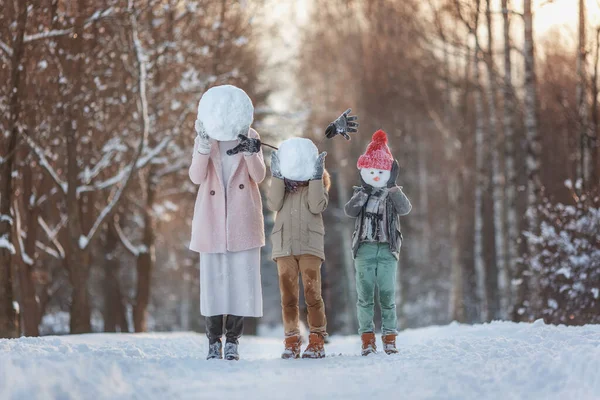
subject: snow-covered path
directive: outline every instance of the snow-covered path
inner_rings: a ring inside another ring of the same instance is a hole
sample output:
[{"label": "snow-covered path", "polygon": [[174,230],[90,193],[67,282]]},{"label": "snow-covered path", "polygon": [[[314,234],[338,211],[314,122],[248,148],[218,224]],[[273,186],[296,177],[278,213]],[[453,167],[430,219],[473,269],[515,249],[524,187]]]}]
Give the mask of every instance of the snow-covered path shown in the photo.
[{"label": "snow-covered path", "polygon": [[330,357],[324,360],[279,360],[282,344],[280,339],[244,337],[241,346],[242,361],[236,362],[204,360],[207,343],[202,335],[187,333],[130,335],[95,334],[91,335],[0,340],[0,399],[30,400],[39,399],[272,399],[362,399],[600,399],[600,325],[574,328],[548,326],[541,324],[496,323],[475,326],[453,325],[405,331],[397,338],[402,350],[399,356],[375,355],[367,358],[359,356],[359,337],[334,337],[327,348]]}]

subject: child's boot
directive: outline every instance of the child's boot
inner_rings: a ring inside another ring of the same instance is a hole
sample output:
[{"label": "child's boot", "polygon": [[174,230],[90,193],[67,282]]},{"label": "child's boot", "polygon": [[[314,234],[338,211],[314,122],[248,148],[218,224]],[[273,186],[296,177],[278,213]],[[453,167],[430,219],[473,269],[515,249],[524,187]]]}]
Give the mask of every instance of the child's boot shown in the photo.
[{"label": "child's boot", "polygon": [[281,357],[284,359],[295,359],[300,358],[301,346],[301,339],[299,335],[294,336],[286,337],[284,341],[285,347],[284,351]]},{"label": "child's boot", "polygon": [[382,335],[382,341],[385,353],[389,355],[394,354],[398,354],[398,351],[396,347],[396,335],[394,334],[389,334],[387,335]]},{"label": "child's boot", "polygon": [[309,358],[313,359],[320,358],[325,358],[324,342],[324,338],[321,334],[313,333],[309,334],[309,343],[302,356],[302,358]]},{"label": "child's boot", "polygon": [[366,356],[377,352],[375,334],[371,332],[367,333],[363,333],[361,336],[362,342],[362,353],[361,351],[362,356]]}]

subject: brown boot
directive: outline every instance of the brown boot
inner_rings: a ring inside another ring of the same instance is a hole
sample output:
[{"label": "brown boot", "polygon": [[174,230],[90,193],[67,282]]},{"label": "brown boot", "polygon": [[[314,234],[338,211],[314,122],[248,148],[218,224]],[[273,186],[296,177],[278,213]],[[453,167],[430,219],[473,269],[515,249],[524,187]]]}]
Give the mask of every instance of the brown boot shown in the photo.
[{"label": "brown boot", "polygon": [[367,333],[363,333],[361,336],[362,342],[362,353],[361,351],[362,356],[366,356],[373,353],[376,353],[377,348],[376,343],[375,334],[371,332]]},{"label": "brown boot", "polygon": [[300,357],[301,348],[301,339],[299,335],[294,336],[286,337],[284,341],[285,347],[284,351],[281,357],[284,359],[296,359]]},{"label": "brown boot", "polygon": [[385,353],[389,355],[398,353],[398,351],[396,347],[396,335],[394,334],[390,334],[386,335],[382,335],[382,340]]},{"label": "brown boot", "polygon": [[309,336],[309,343],[302,356],[302,358],[309,358],[313,359],[320,358],[324,358],[325,356],[324,343],[324,339],[323,335],[315,333],[311,333]]}]

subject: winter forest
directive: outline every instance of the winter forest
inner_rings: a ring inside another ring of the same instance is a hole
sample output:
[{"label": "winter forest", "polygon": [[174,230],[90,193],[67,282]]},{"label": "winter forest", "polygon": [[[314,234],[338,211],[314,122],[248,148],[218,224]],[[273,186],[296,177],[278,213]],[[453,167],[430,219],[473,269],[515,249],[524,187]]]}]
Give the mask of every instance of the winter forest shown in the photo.
[{"label": "winter forest", "polygon": [[[328,153],[325,166],[331,175],[330,205],[324,213],[326,260],[321,270],[329,334],[355,334],[357,330],[354,267],[350,249],[353,223],[342,211],[360,177],[355,163],[378,128],[387,131],[390,147],[401,167],[398,181],[414,206],[411,214],[401,219],[404,239],[400,259],[397,307],[400,329],[461,322],[470,324],[497,320],[530,321],[572,325],[600,323],[600,94],[600,3],[592,0],[109,0],[0,0],[0,338],[95,332],[204,331],[204,319],[200,315],[199,255],[188,250],[197,186],[189,181],[197,103],[204,92],[215,85],[232,84],[244,89],[255,103],[254,127],[264,142],[276,146],[289,137],[304,136]],[[262,278],[265,316],[246,323],[247,335],[281,327],[281,306],[276,264],[269,257],[273,214],[264,207],[267,246],[262,249]],[[324,138],[327,125],[349,106],[360,119],[360,131],[349,140]],[[264,197],[270,174],[260,187]],[[271,150],[263,148],[268,162]]]}]

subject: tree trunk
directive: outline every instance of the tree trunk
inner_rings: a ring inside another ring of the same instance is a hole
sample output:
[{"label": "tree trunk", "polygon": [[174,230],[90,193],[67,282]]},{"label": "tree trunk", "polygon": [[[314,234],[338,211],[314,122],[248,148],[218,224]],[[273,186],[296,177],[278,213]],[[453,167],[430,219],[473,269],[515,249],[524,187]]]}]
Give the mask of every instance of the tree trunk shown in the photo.
[{"label": "tree trunk", "polygon": [[[533,28],[533,21],[531,0],[524,0],[524,88],[525,92],[524,103],[524,109],[526,141],[527,203],[526,222],[528,231],[534,233],[539,230],[537,206],[541,192],[541,183],[539,174],[541,146],[538,135],[535,62]],[[531,300],[528,296],[531,284],[530,279],[532,272],[531,266],[526,263],[521,263],[516,270],[514,282],[516,299],[512,317],[516,321],[529,320],[528,311],[531,305]],[[528,252],[531,256],[536,250],[534,245],[528,240]]]},{"label": "tree trunk", "polygon": [[591,152],[591,161],[592,167],[590,179],[593,185],[600,185],[599,178],[600,165],[598,160],[599,146],[599,126],[598,103],[598,71],[600,59],[600,28],[596,29],[595,45],[594,68],[594,73],[593,73],[591,89],[592,93],[592,106],[591,111],[593,128],[591,134],[590,148]]},{"label": "tree trunk", "polygon": [[592,168],[591,163],[590,141],[588,137],[589,133],[588,113],[587,86],[587,73],[586,68],[587,64],[586,37],[586,12],[584,0],[579,0],[579,31],[578,40],[577,69],[578,81],[576,91],[578,116],[579,130],[579,141],[580,147],[578,155],[577,172],[577,179],[581,181],[583,188],[587,188],[590,183],[590,176]]},{"label": "tree trunk", "polygon": [[64,117],[64,130],[66,137],[67,163],[67,184],[66,203],[67,221],[66,225],[67,235],[65,250],[65,264],[72,290],[70,328],[72,334],[91,332],[89,294],[87,285],[89,273],[89,251],[83,231],[80,204],[77,193],[81,168],[78,158],[79,119],[80,115],[78,104],[75,99],[81,93],[84,53],[83,32],[85,16],[85,1],[79,0],[77,6],[77,16],[75,20],[73,38],[68,41],[70,46],[67,50],[72,56],[67,65],[66,69],[72,80],[72,85],[65,95],[69,97],[63,101],[68,105]]},{"label": "tree trunk", "polygon": [[[497,319],[500,306],[499,300],[500,296],[498,284],[498,271],[496,263],[497,259],[495,237],[494,210],[494,202],[492,186],[493,184],[493,170],[490,163],[486,163],[486,184],[483,193],[483,205],[482,209],[483,221],[483,254],[485,269],[485,299],[484,303],[487,307],[487,314],[484,321],[489,321]],[[491,159],[490,154],[492,150],[487,142],[486,144],[485,155],[486,161]]]},{"label": "tree trunk", "polygon": [[[24,204],[27,230],[24,244],[24,248],[20,249],[21,257],[21,264],[19,268],[19,283],[21,291],[21,308],[23,327],[23,332],[25,336],[39,336],[39,315],[40,311],[36,293],[35,283],[33,277],[37,235],[39,224],[37,220],[40,212],[39,208],[36,204],[32,204],[33,194],[33,174],[32,167],[28,165],[24,165],[22,169],[23,173],[23,196]],[[16,228],[16,234],[20,235],[21,228],[19,219],[19,223]],[[15,203],[15,211],[18,207]]]},{"label": "tree trunk", "polygon": [[[480,306],[480,319],[487,320],[488,316],[485,291],[486,267],[484,262],[483,247],[484,232],[483,219],[483,194],[486,182],[484,144],[484,115],[479,63],[480,45],[477,30],[477,21],[473,33],[475,44],[473,59],[474,81],[475,88],[474,93],[475,117],[475,155],[476,161],[475,176],[475,211],[474,250],[475,269],[477,276],[477,295]],[[477,15],[479,12],[479,7],[477,7]]]},{"label": "tree trunk", "polygon": [[133,310],[134,326],[135,332],[145,332],[147,329],[147,308],[149,304],[151,283],[151,276],[155,258],[155,237],[154,233],[155,225],[155,218],[153,213],[153,209],[155,198],[155,192],[156,188],[153,179],[153,174],[149,171],[146,189],[146,205],[144,209],[144,230],[142,244],[137,261],[137,287],[135,304]]},{"label": "tree trunk", "polygon": [[[70,280],[73,287],[70,314],[70,334],[90,333],[91,329],[89,297],[87,286],[87,280],[84,276],[84,274],[79,272],[71,273],[70,274]],[[79,268],[74,267],[75,270]]]},{"label": "tree trunk", "polygon": [[497,319],[504,317],[508,306],[508,278],[505,253],[505,232],[504,217],[505,213],[504,206],[505,199],[504,184],[504,177],[501,152],[504,142],[502,135],[498,125],[497,103],[498,85],[493,56],[494,42],[494,35],[491,8],[491,0],[486,0],[486,15],[488,43],[487,61],[486,65],[488,82],[487,89],[487,100],[489,111],[489,138],[488,142],[491,148],[492,170],[493,224],[493,232],[495,252],[495,263],[497,274],[492,281],[498,287],[493,289],[498,293],[498,299],[490,299],[499,306],[490,311],[490,318]]},{"label": "tree trunk", "polygon": [[423,135],[417,135],[417,160],[418,176],[419,198],[419,208],[418,212],[421,218],[422,228],[420,234],[420,239],[418,240],[419,252],[419,260],[422,265],[431,265],[430,256],[430,241],[432,237],[429,219],[430,214],[429,209],[428,174],[428,167],[427,162],[428,158],[428,153]]},{"label": "tree trunk", "polygon": [[9,122],[6,130],[9,135],[7,153],[3,155],[4,162],[0,164],[0,302],[0,337],[11,338],[19,336],[17,313],[13,303],[14,299],[13,290],[13,269],[12,257],[14,250],[11,239],[12,222],[11,211],[12,199],[14,194],[12,173],[16,155],[18,134],[19,130],[18,123],[20,111],[20,95],[21,65],[24,52],[24,45],[23,40],[26,26],[28,2],[24,0],[19,3],[15,36],[12,44],[13,52],[11,59],[11,67],[8,106],[8,114]]},{"label": "tree trunk", "polygon": [[119,239],[113,224],[109,223],[107,227],[105,244],[104,249],[104,272],[105,272],[103,285],[104,291],[104,310],[103,314],[104,320],[104,332],[128,332],[128,328],[127,324],[123,325],[123,318],[124,310],[118,276],[120,268],[120,261],[116,254],[117,247]]},{"label": "tree trunk", "polygon": [[[355,307],[356,305],[356,286],[354,264],[352,256],[352,229],[348,223],[342,224],[341,236],[343,251],[343,258],[342,262],[346,276],[345,281],[348,285],[347,292],[347,300],[345,314],[348,317],[346,323],[344,324],[347,329],[346,333],[352,333],[356,331]],[[335,186],[337,190],[338,206],[340,210],[343,210],[345,204],[348,200],[348,193],[351,193],[351,188],[348,184],[343,168],[338,167],[342,165],[342,155],[344,152],[341,147],[342,143],[338,141],[333,142],[334,150],[334,154],[336,169],[338,170],[336,175],[337,179]]]},{"label": "tree trunk", "polygon": [[507,285],[506,290],[507,302],[505,312],[508,312],[509,308],[512,304],[513,296],[511,284],[512,275],[515,269],[518,256],[518,243],[517,245],[519,226],[517,208],[517,176],[515,166],[515,116],[516,110],[514,92],[512,81],[512,69],[509,8],[509,0],[502,0],[503,25],[504,41],[504,70],[503,93],[504,110],[503,111],[503,122],[505,145],[506,201],[506,228],[507,232],[506,251],[506,273]]},{"label": "tree trunk", "polygon": [[183,331],[189,331],[191,328],[190,319],[192,306],[191,308],[192,279],[191,275],[188,271],[189,267],[185,264],[184,270],[181,281],[181,295],[180,293],[181,304],[179,308],[180,318],[180,329]]},{"label": "tree trunk", "polygon": [[[451,318],[453,321],[466,322],[464,302],[464,282],[463,265],[460,258],[460,241],[459,232],[460,194],[462,190],[461,173],[461,167],[458,162],[457,157],[457,148],[460,142],[456,136],[456,130],[451,130],[454,135],[446,138],[444,148],[446,161],[449,167],[449,176],[446,193],[448,200],[449,239],[451,244],[450,255],[450,274],[451,278],[450,309]],[[444,102],[444,121],[447,127],[452,123],[451,113],[452,101],[448,47],[445,36],[441,36],[444,42],[444,93],[445,97]],[[464,79],[468,79],[468,71]],[[471,60],[467,57],[468,64]]]},{"label": "tree trunk", "polygon": [[67,200],[67,228],[68,236],[65,248],[65,263],[72,289],[70,329],[71,334],[91,332],[89,297],[87,285],[89,266],[89,255],[84,242],[80,218],[80,210],[76,192],[77,188],[79,169],[77,161],[77,134],[76,127],[68,117],[65,123],[67,142],[67,177],[68,181]]}]

